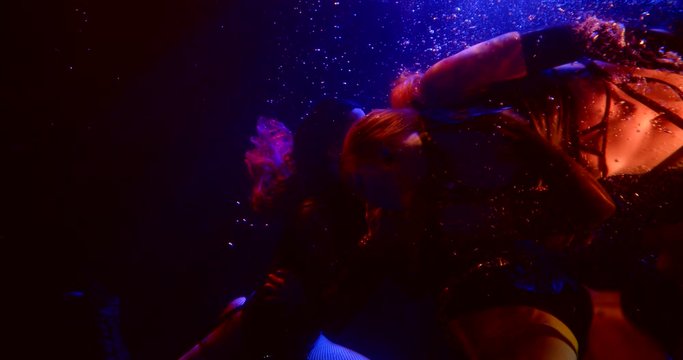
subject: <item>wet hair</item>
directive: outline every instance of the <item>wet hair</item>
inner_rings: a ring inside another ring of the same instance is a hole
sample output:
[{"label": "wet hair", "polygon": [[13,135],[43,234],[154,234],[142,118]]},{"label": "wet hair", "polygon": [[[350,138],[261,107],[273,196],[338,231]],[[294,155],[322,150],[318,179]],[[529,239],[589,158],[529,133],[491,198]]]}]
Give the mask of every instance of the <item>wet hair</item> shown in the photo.
[{"label": "wet hair", "polygon": [[412,134],[422,132],[423,123],[418,111],[408,108],[402,109],[392,109],[374,110],[352,126],[345,139],[342,155],[342,161],[344,172],[348,174],[360,163],[373,163],[391,161],[396,152],[407,145],[405,141]]},{"label": "wet hair", "polygon": [[257,119],[256,134],[250,138],[253,147],[245,153],[245,163],[253,183],[250,198],[252,207],[258,211],[269,206],[277,196],[284,191],[284,184],[293,172],[292,150],[293,138],[291,131],[282,123],[275,119],[264,117]]},{"label": "wet hair", "polygon": [[680,54],[681,49],[680,32],[680,25],[676,24],[672,25],[672,30],[661,32],[655,29],[651,31],[640,29],[627,29],[623,24],[612,21],[604,21],[592,16],[590,16],[575,26],[576,37],[585,45],[584,53],[593,59],[605,61],[616,64],[674,71],[683,71],[683,60]]},{"label": "wet hair", "polygon": [[393,108],[403,108],[414,107],[416,103],[420,102],[420,85],[423,74],[420,72],[411,72],[406,70],[402,72],[392,85],[392,89],[390,95],[390,103]]},{"label": "wet hair", "polygon": [[334,99],[324,99],[316,104],[300,125],[294,135],[284,124],[275,119],[262,117],[257,122],[257,134],[250,139],[254,146],[245,153],[245,162],[252,180],[251,203],[253,208],[258,211],[273,208],[286,192],[293,190],[293,182],[297,182],[296,191],[304,189],[310,193],[325,188],[332,182],[339,180],[339,164],[344,136],[354,120],[350,112],[359,106],[349,101]]}]

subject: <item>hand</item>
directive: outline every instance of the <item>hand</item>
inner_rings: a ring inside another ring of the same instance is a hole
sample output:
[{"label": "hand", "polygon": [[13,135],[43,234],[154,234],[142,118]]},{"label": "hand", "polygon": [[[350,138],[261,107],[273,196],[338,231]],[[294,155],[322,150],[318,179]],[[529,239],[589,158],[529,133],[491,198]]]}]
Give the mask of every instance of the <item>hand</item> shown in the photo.
[{"label": "hand", "polygon": [[273,272],[268,274],[265,282],[257,292],[257,296],[261,298],[267,303],[295,305],[296,306],[305,304],[305,294],[303,284],[299,276],[286,269],[278,269]]}]

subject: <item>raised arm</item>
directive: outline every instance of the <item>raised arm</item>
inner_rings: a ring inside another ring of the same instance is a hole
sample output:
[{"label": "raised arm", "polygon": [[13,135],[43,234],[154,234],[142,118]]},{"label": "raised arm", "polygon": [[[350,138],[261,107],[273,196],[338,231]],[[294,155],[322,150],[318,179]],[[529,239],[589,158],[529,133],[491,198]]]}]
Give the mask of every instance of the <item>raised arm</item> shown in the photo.
[{"label": "raised arm", "polygon": [[527,73],[524,61],[521,38],[520,34],[515,31],[475,45],[442,60],[433,65],[423,76],[420,86],[421,100],[426,106],[448,107],[484,92],[492,83],[524,77]]},{"label": "raised arm", "polygon": [[524,77],[528,74],[540,71],[574,61],[581,57],[583,53],[580,39],[571,26],[559,26],[523,34],[516,32],[507,33],[473,46],[436,63],[423,76],[420,87],[422,99],[426,106],[447,107],[457,106],[486,91],[492,84]]},{"label": "raised arm", "polygon": [[519,78],[578,60],[583,56],[610,61],[620,56],[626,46],[624,27],[620,23],[605,21],[592,17],[578,24],[558,26],[522,34],[515,32],[507,33],[473,46],[436,63],[424,74],[416,88],[416,101],[424,106],[446,108],[451,108],[467,104],[469,100],[485,92],[494,84]]}]

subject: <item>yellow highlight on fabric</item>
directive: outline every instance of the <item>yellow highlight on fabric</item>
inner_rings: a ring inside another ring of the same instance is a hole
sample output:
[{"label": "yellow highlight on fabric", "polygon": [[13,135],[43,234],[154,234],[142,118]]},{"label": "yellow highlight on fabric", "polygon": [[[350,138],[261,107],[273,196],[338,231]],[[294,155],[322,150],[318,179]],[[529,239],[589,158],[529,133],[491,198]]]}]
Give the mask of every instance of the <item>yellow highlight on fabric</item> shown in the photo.
[{"label": "yellow highlight on fabric", "polygon": [[541,324],[550,327],[560,333],[567,341],[573,348],[573,349],[578,355],[579,351],[579,344],[577,339],[573,333],[564,323],[554,316],[544,311],[538,309],[534,309],[531,317],[530,321],[537,324]]}]

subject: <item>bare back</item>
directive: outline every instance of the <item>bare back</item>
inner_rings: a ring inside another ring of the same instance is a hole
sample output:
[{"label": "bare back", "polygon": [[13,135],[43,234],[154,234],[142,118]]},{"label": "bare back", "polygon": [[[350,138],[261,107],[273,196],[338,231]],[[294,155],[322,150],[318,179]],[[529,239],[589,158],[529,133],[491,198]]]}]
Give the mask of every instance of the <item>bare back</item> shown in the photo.
[{"label": "bare back", "polygon": [[673,157],[681,157],[677,153],[683,146],[683,75],[659,70],[627,68],[605,63],[592,62],[587,65],[573,64],[557,68],[555,72],[558,76],[551,82],[557,91],[536,90],[535,100],[524,102],[537,132],[572,155],[598,177],[644,174]]}]

